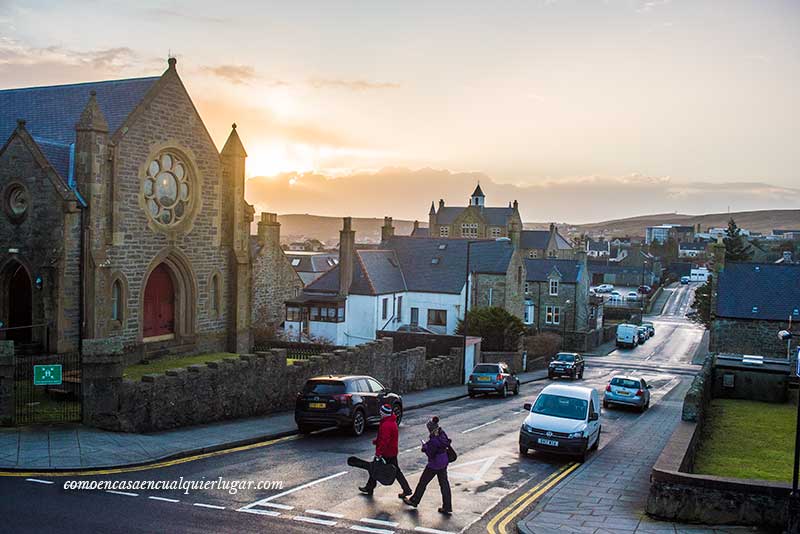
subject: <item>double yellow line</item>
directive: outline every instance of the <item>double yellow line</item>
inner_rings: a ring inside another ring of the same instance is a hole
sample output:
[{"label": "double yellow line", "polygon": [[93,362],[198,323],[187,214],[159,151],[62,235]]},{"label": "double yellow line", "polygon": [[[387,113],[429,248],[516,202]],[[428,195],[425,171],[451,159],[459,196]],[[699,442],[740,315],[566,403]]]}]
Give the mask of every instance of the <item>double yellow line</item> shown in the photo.
[{"label": "double yellow line", "polygon": [[509,523],[535,501],[581,465],[580,463],[572,462],[562,467],[550,475],[544,480],[526,492],[492,519],[487,526],[487,531],[491,534],[507,534],[506,528]]}]

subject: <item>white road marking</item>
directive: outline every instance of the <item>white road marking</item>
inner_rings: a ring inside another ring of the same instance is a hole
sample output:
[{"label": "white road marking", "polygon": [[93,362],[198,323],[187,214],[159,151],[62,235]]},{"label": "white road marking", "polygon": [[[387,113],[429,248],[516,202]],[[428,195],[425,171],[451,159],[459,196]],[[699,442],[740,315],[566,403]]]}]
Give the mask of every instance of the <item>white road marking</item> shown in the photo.
[{"label": "white road marking", "polygon": [[209,504],[199,503],[193,503],[193,506],[207,508],[214,509],[223,510],[226,508],[223,506],[213,505]]},{"label": "white road marking", "polygon": [[373,534],[394,534],[394,531],[390,530],[368,527],[358,525],[354,525],[349,528],[357,531],[365,532]]},{"label": "white road marking", "polygon": [[338,523],[336,521],[320,519],[312,517],[300,516],[294,516],[293,520],[323,525],[328,526],[334,526]]},{"label": "white road marking", "polygon": [[416,526],[414,530],[418,532],[421,532],[429,534],[457,534],[455,533],[450,531],[446,531],[418,526]]},{"label": "white road marking", "polygon": [[154,500],[173,503],[178,503],[181,502],[177,499],[166,498],[157,496],[150,496],[147,498]]},{"label": "white road marking", "polygon": [[285,510],[290,510],[294,509],[294,506],[277,503],[265,502],[264,502],[259,505],[269,507]]},{"label": "white road marking", "polygon": [[500,421],[500,419],[499,418],[477,426],[466,430],[460,433],[465,434],[479,429]]},{"label": "white road marking", "polygon": [[305,513],[313,515],[319,515],[319,516],[335,518],[340,519],[344,517],[343,514],[328,512],[311,509],[306,509]]},{"label": "white road marking", "polygon": [[54,484],[54,482],[52,481],[45,480],[30,478],[26,478],[25,480],[29,482],[31,482],[43,484],[49,484],[47,485]]},{"label": "white road marking", "polygon": [[[497,458],[497,456],[491,456],[493,457],[484,458],[467,462],[454,464],[455,465],[449,467],[448,472],[450,477],[475,481],[480,481],[485,474]],[[460,472],[461,468],[477,464],[484,464],[474,473],[464,473]]]},{"label": "white road marking", "polygon": [[106,493],[108,493],[126,496],[134,497],[138,497],[139,495],[140,494],[134,493],[111,490],[106,490]]},{"label": "white road marking", "polygon": [[274,517],[281,516],[280,512],[275,511],[271,510],[249,509],[241,508],[236,511],[241,512],[250,513],[254,514],[263,515]]},{"label": "white road marking", "polygon": [[368,518],[361,518],[360,521],[361,522],[378,525],[390,527],[395,527],[399,526],[399,523],[390,521],[376,519]]},{"label": "white road marking", "polygon": [[334,479],[347,473],[349,471],[343,471],[326,477],[320,478],[278,494],[266,498],[247,505],[237,510],[246,511],[258,506],[271,506],[266,503],[285,496],[328,480]]}]

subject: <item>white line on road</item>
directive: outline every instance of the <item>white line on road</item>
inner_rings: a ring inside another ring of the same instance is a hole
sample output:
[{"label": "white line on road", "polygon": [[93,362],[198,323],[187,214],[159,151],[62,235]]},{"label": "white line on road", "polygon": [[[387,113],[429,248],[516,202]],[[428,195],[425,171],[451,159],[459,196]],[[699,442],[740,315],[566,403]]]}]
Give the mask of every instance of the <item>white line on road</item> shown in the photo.
[{"label": "white line on road", "polygon": [[360,521],[366,523],[390,527],[395,527],[399,526],[399,523],[390,521],[376,519],[368,518],[361,518]]},{"label": "white line on road", "polygon": [[394,531],[386,529],[382,529],[362,526],[358,525],[354,525],[349,528],[357,531],[365,532],[373,534],[394,534]]},{"label": "white line on road", "polygon": [[111,490],[106,490],[107,493],[126,496],[134,497],[138,497],[139,495],[140,494],[134,493]]},{"label": "white line on road", "polygon": [[213,505],[209,504],[199,503],[193,503],[193,506],[214,509],[223,510],[226,508],[223,506]]},{"label": "white line on road", "polygon": [[269,510],[251,509],[241,508],[236,511],[241,512],[250,513],[254,514],[263,515],[274,517],[280,516],[280,512],[272,511],[274,510]]},{"label": "white line on road", "polygon": [[334,526],[338,523],[336,521],[320,519],[312,517],[300,516],[294,516],[293,520],[323,525],[328,526]]},{"label": "white line on road", "polygon": [[463,431],[460,433],[465,434],[474,431],[500,421],[500,419],[499,418],[488,422],[469,429]]},{"label": "white line on road", "polygon": [[286,491],[266,498],[247,505],[239,509],[239,511],[246,511],[258,506],[271,506],[266,503],[293,493],[320,483],[346,474],[349,471],[343,471],[338,473],[309,482]]},{"label": "white line on road", "polygon": [[181,502],[177,499],[166,498],[157,496],[150,496],[147,498],[154,500],[173,503],[178,503]]},{"label": "white line on road", "polygon": [[429,534],[457,534],[455,533],[450,531],[446,531],[418,526],[416,526],[414,530],[418,532],[421,532]]},{"label": "white line on road", "polygon": [[31,482],[51,485],[49,484],[54,484],[54,482],[45,480],[30,478],[26,478],[25,480],[29,482]]},{"label": "white line on road", "polygon": [[313,515],[319,515],[319,516],[335,518],[340,519],[344,517],[343,514],[328,512],[311,509],[306,509],[305,513]]},{"label": "white line on road", "polygon": [[294,509],[294,506],[276,503],[266,502],[264,502],[259,505],[269,507],[285,510],[290,510]]}]

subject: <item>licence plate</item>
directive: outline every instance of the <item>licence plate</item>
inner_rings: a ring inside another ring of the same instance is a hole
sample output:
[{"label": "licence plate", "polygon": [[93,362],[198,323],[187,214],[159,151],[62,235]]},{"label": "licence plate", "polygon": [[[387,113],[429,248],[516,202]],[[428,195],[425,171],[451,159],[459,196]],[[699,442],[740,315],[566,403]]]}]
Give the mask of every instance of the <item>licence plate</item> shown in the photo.
[{"label": "licence plate", "polygon": [[559,443],[559,441],[542,438],[538,438],[537,442],[540,444],[545,445],[556,447],[558,447]]},{"label": "licence plate", "polygon": [[627,396],[631,394],[628,391],[620,390],[616,393],[620,395]]},{"label": "licence plate", "polygon": [[478,378],[478,381],[484,381],[484,382],[492,380],[491,379],[491,377],[484,376],[480,376],[476,378]]},{"label": "licence plate", "polygon": [[313,403],[309,403],[309,408],[316,409],[322,409],[326,408],[326,403],[318,402],[311,402]]}]

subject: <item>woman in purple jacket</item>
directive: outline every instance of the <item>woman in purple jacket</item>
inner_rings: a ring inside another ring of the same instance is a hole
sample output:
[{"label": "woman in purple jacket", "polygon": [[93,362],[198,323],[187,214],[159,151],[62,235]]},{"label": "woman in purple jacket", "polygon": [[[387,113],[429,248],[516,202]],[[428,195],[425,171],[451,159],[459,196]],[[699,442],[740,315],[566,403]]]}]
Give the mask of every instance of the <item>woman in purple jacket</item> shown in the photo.
[{"label": "woman in purple jacket", "polygon": [[403,501],[410,506],[417,507],[430,481],[436,477],[440,486],[443,504],[438,510],[441,514],[452,515],[452,508],[451,491],[447,475],[448,457],[447,450],[451,443],[445,432],[438,426],[439,418],[434,416],[426,425],[430,433],[429,440],[423,444],[422,451],[428,456],[428,461],[415,490],[414,494],[410,497],[403,497]]}]

